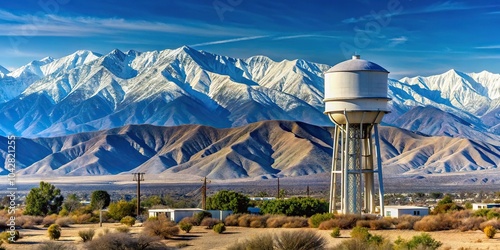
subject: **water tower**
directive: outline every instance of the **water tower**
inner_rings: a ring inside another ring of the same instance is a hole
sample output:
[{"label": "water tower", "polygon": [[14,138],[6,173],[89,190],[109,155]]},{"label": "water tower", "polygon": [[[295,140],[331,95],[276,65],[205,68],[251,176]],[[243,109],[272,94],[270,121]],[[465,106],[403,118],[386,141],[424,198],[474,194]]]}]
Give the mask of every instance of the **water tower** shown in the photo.
[{"label": "water tower", "polygon": [[[328,70],[325,74],[325,112],[336,126],[332,134],[333,140],[333,156],[331,172],[330,201],[330,212],[337,211],[343,214],[375,213],[375,194],[374,175],[378,175],[380,215],[384,213],[383,195],[383,185],[378,126],[385,114],[389,112],[387,92],[388,71],[375,63],[362,59],[356,54],[352,59],[339,63]],[[340,198],[340,209],[336,206]],[[375,134],[372,138],[372,128]]]}]

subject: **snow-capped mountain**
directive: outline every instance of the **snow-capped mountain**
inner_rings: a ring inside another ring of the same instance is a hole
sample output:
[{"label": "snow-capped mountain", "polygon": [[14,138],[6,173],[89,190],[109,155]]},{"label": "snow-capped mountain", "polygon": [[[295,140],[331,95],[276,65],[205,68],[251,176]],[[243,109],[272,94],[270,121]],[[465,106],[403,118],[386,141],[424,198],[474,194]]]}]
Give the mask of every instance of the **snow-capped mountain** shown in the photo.
[{"label": "snow-capped mountain", "polygon": [[[133,170],[158,173],[172,171],[190,174],[202,172],[216,178],[249,177],[278,174],[295,175],[318,173],[325,169],[303,167],[309,164],[327,166],[328,133],[319,135],[311,130],[325,131],[321,126],[332,126],[323,113],[323,73],[331,66],[298,60],[276,62],[265,56],[256,56],[245,59],[238,59],[200,51],[185,46],[174,50],[141,52],[116,50],[104,55],[85,50],[57,59],[48,57],[11,71],[0,67],[0,135],[14,135],[28,138],[19,140],[29,149],[20,160],[21,174],[48,174],[71,175],[115,174]],[[440,75],[388,80],[391,113],[384,117],[383,124],[405,129],[388,128],[382,130],[384,166],[388,168],[388,173],[432,173],[479,170],[496,168],[499,160],[500,144],[500,75],[487,72],[467,73],[451,70]],[[296,152],[282,146],[284,141],[269,137],[271,132],[290,139],[303,139],[297,132],[305,129],[314,146],[308,152]],[[159,144],[167,144],[168,137],[148,130],[169,130],[168,135],[181,131],[177,138],[179,142],[162,149]],[[291,159],[283,158],[285,154],[301,155],[296,162],[300,168],[275,167],[278,159],[291,163]],[[174,126],[187,124],[205,125],[213,128],[173,127],[169,129],[147,125]],[[256,123],[265,120],[283,120],[305,122],[312,126],[296,125],[285,122]],[[116,135],[131,129],[140,132],[141,139],[134,134]],[[117,162],[121,162],[124,168],[114,169]],[[242,147],[251,150],[251,153],[241,151]],[[30,137],[49,137],[53,138],[28,139]],[[205,141],[196,147],[194,141]],[[181,134],[194,134],[184,139]],[[256,139],[255,133],[266,136]],[[145,124],[135,128],[130,124]],[[148,144],[152,141],[158,144],[154,147]],[[119,158],[121,154],[131,158]],[[7,141],[0,138],[0,144]]]},{"label": "snow-capped mountain", "polygon": [[[204,124],[217,127],[232,127],[262,120],[280,119],[285,120],[295,120],[325,125],[329,122],[322,113],[322,95],[323,91],[322,74],[329,66],[306,62],[301,60],[275,62],[263,56],[249,58],[245,60],[216,55],[186,47],[182,47],[175,50],[154,51],[141,53],[134,51],[123,52],[115,50],[106,55],[101,56],[88,51],[80,51],[60,59],[47,59],[31,63],[7,74],[15,82],[27,82],[25,89],[15,97],[10,97],[20,91],[12,91],[1,96],[6,101],[0,105],[0,117],[3,121],[1,129],[4,134],[13,134],[23,136],[52,136],[117,127],[129,124],[177,125],[184,124]],[[6,84],[2,84],[5,89],[11,89]],[[18,85],[21,90],[24,85]]]},{"label": "snow-capped mountain", "polygon": [[[53,136],[118,127],[130,124],[176,125],[189,124],[202,124],[217,127],[234,127],[262,120],[296,120],[318,125],[331,125],[323,113],[323,74],[330,66],[299,60],[276,62],[265,56],[256,56],[245,59],[237,59],[196,50],[186,46],[173,50],[143,52],[114,50],[104,56],[90,51],[79,51],[59,59],[47,58],[32,62],[11,72],[5,69],[0,74],[0,118],[3,122],[0,127],[0,135],[12,134],[20,136]],[[439,131],[438,135],[464,136],[467,129],[485,133],[500,134],[500,75],[487,72],[465,74],[454,69],[440,75],[389,80],[389,95],[392,99],[392,113],[384,117],[384,124],[402,126],[401,117],[415,107],[431,106],[460,118],[466,124],[459,132],[447,131],[425,127],[426,131]],[[421,119],[431,118],[423,115]]]}]

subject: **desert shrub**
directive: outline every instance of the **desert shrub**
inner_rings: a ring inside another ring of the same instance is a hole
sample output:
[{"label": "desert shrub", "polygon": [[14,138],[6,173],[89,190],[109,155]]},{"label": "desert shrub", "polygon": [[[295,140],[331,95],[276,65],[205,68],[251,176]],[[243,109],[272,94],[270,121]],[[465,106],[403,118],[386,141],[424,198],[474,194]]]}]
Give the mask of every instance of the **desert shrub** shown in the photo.
[{"label": "desert shrub", "polygon": [[315,232],[310,230],[297,230],[295,231],[287,231],[275,236],[274,238],[275,244],[275,249],[282,250],[295,250],[324,249],[327,243],[326,240]]},{"label": "desert shrub", "polygon": [[144,234],[140,234],[137,238],[132,237],[126,233],[109,233],[86,243],[85,248],[89,250],[152,250],[169,249],[173,249],[166,246],[161,242],[159,237],[155,237],[148,235]]},{"label": "desert shrub", "polygon": [[87,229],[89,230],[84,230],[78,231],[78,235],[79,235],[83,242],[91,241],[93,238],[95,234],[95,230],[93,229]]},{"label": "desert shrub", "polygon": [[[341,244],[331,249],[336,250],[350,250],[354,249],[365,250],[393,250],[393,246],[391,242],[382,238],[382,244],[381,242],[378,246],[376,242],[367,241],[360,239],[353,238],[351,239],[345,240],[341,242]],[[377,239],[381,237],[377,236],[376,235]]]},{"label": "desert shrub", "polygon": [[460,226],[461,222],[460,220],[455,218],[449,214],[440,214],[436,215],[432,215],[423,217],[422,219],[414,224],[414,229],[418,231],[427,231],[425,232],[434,231],[447,230],[454,229],[458,229]]},{"label": "desert shrub", "polygon": [[193,217],[195,221],[193,224],[194,225],[201,225],[202,221],[206,218],[212,218],[212,214],[206,211],[203,211],[196,213]]},{"label": "desert shrub", "polygon": [[120,227],[116,227],[115,229],[117,232],[124,233],[129,233],[130,231],[130,227],[126,226],[118,226]]},{"label": "desert shrub", "polygon": [[60,238],[61,234],[61,230],[60,226],[56,224],[53,224],[49,226],[47,230],[49,238],[52,240],[58,240]]},{"label": "desert shrub", "polygon": [[289,228],[298,228],[307,227],[308,225],[308,221],[306,218],[302,217],[289,217],[281,215],[273,215],[275,216],[271,216],[267,217],[267,219],[265,223],[267,228],[282,228],[280,227]]},{"label": "desert shrub", "polygon": [[[43,219],[43,217],[39,216],[35,216],[23,215],[25,216],[17,217],[16,218],[16,224],[20,226],[25,229],[35,228],[35,225],[39,225],[42,223]],[[4,224],[6,223],[1,223]]]},{"label": "desert shrub", "polygon": [[491,239],[492,237],[493,239],[496,233],[496,228],[495,228],[492,226],[486,226],[483,231],[485,233],[486,237]]},{"label": "desert shrub", "polygon": [[193,226],[194,225],[189,222],[181,221],[180,221],[178,225],[179,225],[179,228],[187,233],[189,233]]},{"label": "desert shrub", "polygon": [[397,219],[395,224],[396,229],[403,230],[411,230],[414,228],[414,224],[422,219],[422,217],[409,215],[403,215]]},{"label": "desert shrub", "polygon": [[384,218],[381,219],[373,220],[369,221],[369,225],[370,229],[375,230],[379,230],[388,229],[392,227],[392,222]]},{"label": "desert shrub", "polygon": [[437,241],[430,236],[430,235],[426,233],[421,233],[423,234],[413,236],[411,240],[408,241],[403,239],[400,237],[394,242],[395,244],[394,249],[397,250],[402,250],[425,249],[434,250],[439,248],[442,244],[440,241]]},{"label": "desert shrub", "polygon": [[226,231],[226,228],[224,224],[223,223],[219,223],[213,226],[214,233],[215,232],[219,234],[224,233],[222,232]]},{"label": "desert shrub", "polygon": [[338,227],[334,227],[336,228],[333,228],[331,235],[330,233],[331,237],[335,238],[339,238],[341,235],[340,228]]},{"label": "desert shrub", "polygon": [[76,250],[76,247],[71,244],[60,243],[60,242],[47,241],[42,243],[35,249],[40,250]]},{"label": "desert shrub", "polygon": [[263,235],[258,235],[245,241],[239,242],[227,248],[229,250],[274,250],[274,246],[273,237],[269,234],[261,234]]},{"label": "desert shrub", "polygon": [[212,229],[214,225],[215,225],[220,222],[220,220],[212,218],[206,218],[201,222],[200,226],[204,226],[207,229]]},{"label": "desert shrub", "polygon": [[460,225],[458,229],[463,232],[464,231],[475,230],[479,230],[480,228],[481,223],[482,223],[486,220],[482,217],[469,217],[471,218],[466,218],[462,219]]},{"label": "desert shrub", "polygon": [[454,211],[450,212],[451,216],[453,216],[455,218],[460,219],[464,218],[468,218],[472,216],[473,216],[473,212],[470,210],[460,210],[458,211]]},{"label": "desert shrub", "polygon": [[188,223],[194,226],[199,226],[199,224],[194,217],[185,217],[178,223]]},{"label": "desert shrub", "polygon": [[320,213],[324,213],[328,211],[328,203],[322,199],[293,197],[294,198],[286,199],[272,200],[264,201],[260,206],[262,213],[267,214],[280,214],[290,216],[304,216],[309,217],[315,214]]},{"label": "desert shrub", "polygon": [[308,221],[306,218],[302,217],[288,217],[286,223],[281,226],[284,228],[300,228],[307,227],[308,225]]},{"label": "desert shrub", "polygon": [[18,230],[13,231],[13,233],[12,234],[10,230],[9,231],[5,231],[1,233],[0,234],[0,246],[2,242],[9,243],[13,243],[17,241],[20,237],[20,234]]},{"label": "desert shrub", "polygon": [[74,223],[73,219],[69,217],[61,217],[55,220],[55,224],[59,225],[61,227],[68,227],[72,224]]},{"label": "desert shrub", "polygon": [[167,239],[179,233],[179,229],[175,224],[175,223],[169,220],[164,216],[166,215],[160,215],[157,217],[148,219],[143,225],[144,229],[143,231],[147,234],[151,236],[158,236]]},{"label": "desert shrub", "polygon": [[55,214],[50,214],[52,215],[48,215],[44,217],[42,221],[42,225],[45,227],[49,227],[50,225],[55,224],[55,222],[57,219],[57,215]]},{"label": "desert shrub", "polygon": [[128,226],[132,226],[134,225],[136,221],[134,217],[128,216],[123,217],[120,221],[120,223]]},{"label": "desert shrub", "polygon": [[358,215],[347,214],[345,215],[336,215],[335,219],[328,220],[321,223],[320,224],[318,228],[321,230],[330,230],[334,228],[334,227],[338,227],[342,229],[351,229],[356,226],[357,221],[363,218]]},{"label": "desert shrub", "polygon": [[73,216],[73,218],[77,224],[86,224],[90,223],[90,220],[92,216],[91,214],[80,214],[82,215],[77,215]]},{"label": "desert shrub", "polygon": [[370,221],[368,220],[358,220],[356,223],[356,227],[362,227],[369,228],[370,226]]},{"label": "desert shrub", "polygon": [[357,226],[353,228],[350,234],[352,238],[359,239],[367,241],[370,239],[371,235],[368,231],[368,229],[364,227]]},{"label": "desert shrub", "polygon": [[318,228],[321,222],[334,218],[334,214],[330,213],[318,213],[320,214],[315,214],[310,217],[308,221],[309,226],[314,228]]},{"label": "desert shrub", "polygon": [[489,220],[484,222],[480,224],[480,230],[484,231],[484,228],[488,226],[492,226],[498,230],[499,228],[500,230],[500,220],[498,219],[491,219],[493,220]]},{"label": "desert shrub", "polygon": [[230,226],[238,226],[239,224],[238,220],[241,215],[242,217],[242,214],[232,214],[228,216],[227,216],[224,221],[225,225]]}]

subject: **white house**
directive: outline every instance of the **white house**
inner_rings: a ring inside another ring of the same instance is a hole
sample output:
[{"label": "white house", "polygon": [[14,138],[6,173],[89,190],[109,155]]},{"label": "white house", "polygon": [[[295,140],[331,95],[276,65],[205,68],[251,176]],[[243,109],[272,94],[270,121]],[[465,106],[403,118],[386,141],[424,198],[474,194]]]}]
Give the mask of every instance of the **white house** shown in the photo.
[{"label": "white house", "polygon": [[411,206],[385,206],[384,208],[386,217],[391,217],[396,218],[400,217],[404,215],[420,216],[424,216],[429,215],[429,207]]},{"label": "white house", "polygon": [[500,203],[473,203],[472,205],[472,209],[474,210],[490,208],[496,208],[500,207]]},{"label": "white house", "polygon": [[149,217],[158,217],[158,215],[163,214],[169,219],[177,223],[181,221],[183,218],[187,217],[191,217],[200,212],[204,211],[203,209],[197,208],[167,208],[163,209],[148,209]]},{"label": "white house", "polygon": [[232,211],[224,210],[205,210],[198,208],[166,208],[162,209],[148,209],[149,217],[157,217],[161,214],[165,214],[167,218],[177,223],[181,221],[184,217],[191,217],[200,212],[204,211],[209,212],[212,216],[212,218],[218,219],[223,221],[225,218],[233,213]]}]

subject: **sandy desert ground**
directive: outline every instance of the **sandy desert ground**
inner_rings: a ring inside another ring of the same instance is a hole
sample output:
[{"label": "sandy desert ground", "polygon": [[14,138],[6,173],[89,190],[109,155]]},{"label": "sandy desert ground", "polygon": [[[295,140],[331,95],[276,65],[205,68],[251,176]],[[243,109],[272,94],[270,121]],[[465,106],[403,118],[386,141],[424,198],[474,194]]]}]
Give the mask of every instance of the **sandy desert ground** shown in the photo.
[{"label": "sandy desert ground", "polygon": [[[277,233],[288,230],[314,230],[326,238],[330,247],[337,245],[343,240],[348,239],[350,230],[341,230],[341,238],[333,238],[329,236],[330,231],[326,230],[308,229],[276,229],[228,227],[226,232],[220,235],[210,230],[199,227],[194,227],[190,233],[186,233],[182,232],[177,238],[163,241],[168,245],[174,247],[180,243],[186,243],[190,246],[181,249],[192,250],[208,250],[206,249],[220,250],[224,249],[234,243],[264,233]],[[429,232],[429,234],[435,239],[444,243],[441,249],[490,249],[488,250],[500,249],[500,238],[498,235],[492,239],[487,239],[482,232],[478,231],[465,232],[453,231]],[[105,223],[101,229],[96,225],[71,225],[71,227],[62,229],[62,235],[59,241],[65,243],[72,244],[79,249],[84,249],[84,245],[78,235],[78,231],[85,229],[92,228],[96,229],[96,236],[107,227],[112,233],[115,228],[121,225],[117,223]],[[16,244],[3,244],[8,249],[36,249],[40,243],[49,240],[46,234],[46,229],[30,229],[26,230],[21,230],[21,237]],[[408,239],[422,232],[414,231],[387,230],[370,232],[373,234],[383,235],[392,241],[396,240],[398,236]],[[138,226],[133,226],[131,232],[133,234],[141,233],[142,227]]]}]

